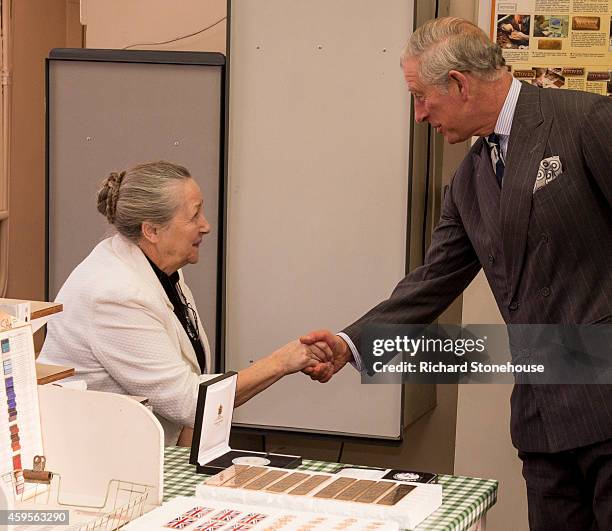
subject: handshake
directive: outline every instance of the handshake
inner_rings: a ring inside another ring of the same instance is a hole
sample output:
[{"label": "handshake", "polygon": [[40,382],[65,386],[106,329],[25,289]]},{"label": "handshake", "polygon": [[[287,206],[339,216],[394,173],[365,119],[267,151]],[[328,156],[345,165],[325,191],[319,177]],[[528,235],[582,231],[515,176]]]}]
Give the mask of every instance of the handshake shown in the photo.
[{"label": "handshake", "polygon": [[300,371],[309,376],[313,380],[325,383],[349,361],[353,358],[352,352],[346,342],[340,337],[327,330],[316,330],[289,343],[274,353],[278,355],[281,366],[280,373],[285,374],[290,374]]}]

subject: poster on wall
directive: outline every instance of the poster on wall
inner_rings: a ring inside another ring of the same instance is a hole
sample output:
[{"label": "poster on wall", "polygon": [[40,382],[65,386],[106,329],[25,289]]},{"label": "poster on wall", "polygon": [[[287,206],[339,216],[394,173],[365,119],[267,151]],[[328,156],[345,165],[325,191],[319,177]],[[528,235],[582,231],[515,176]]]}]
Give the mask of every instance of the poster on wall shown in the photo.
[{"label": "poster on wall", "polygon": [[541,87],[580,90],[612,96],[612,0],[526,0],[508,1],[492,0],[491,39],[499,44],[507,64],[515,77]]}]

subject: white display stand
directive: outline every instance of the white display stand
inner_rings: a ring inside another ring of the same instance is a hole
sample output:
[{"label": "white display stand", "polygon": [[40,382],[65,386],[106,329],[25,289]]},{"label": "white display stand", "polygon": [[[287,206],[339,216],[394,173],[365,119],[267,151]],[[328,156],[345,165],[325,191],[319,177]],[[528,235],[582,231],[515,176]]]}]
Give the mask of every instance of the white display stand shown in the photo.
[{"label": "white display stand", "polygon": [[[22,494],[17,491],[17,474],[7,473],[0,477],[0,510],[13,509],[21,515],[33,515],[37,513],[64,513],[63,520],[48,521],[54,530],[57,522],[76,531],[115,530],[160,505],[163,497],[163,429],[154,415],[137,401],[122,395],[89,391],[80,391],[49,385],[38,388],[44,459],[36,456],[31,464],[23,463],[23,472],[18,477],[27,479]],[[0,525],[0,529],[29,529],[37,520],[15,521],[14,527]],[[35,482],[28,481],[28,475],[33,479],[38,474],[43,474],[44,480]]]},{"label": "white display stand", "polygon": [[[2,331],[2,353],[1,390],[7,405],[2,417],[3,431],[2,473],[0,477],[0,510],[14,509],[23,514],[34,514],[31,510],[64,512],[64,520],[45,521],[49,524],[60,523],[76,530],[117,529],[142,514],[160,505],[163,497],[164,434],[162,426],[150,410],[132,398],[117,394],[69,389],[51,385],[37,386],[32,331],[29,325]],[[37,521],[9,520],[17,530]],[[9,529],[0,523],[0,530]]]},{"label": "white display stand", "polygon": [[160,505],[163,497],[163,459],[164,443],[163,430],[158,420],[148,409],[136,401],[124,395],[91,391],[80,391],[48,385],[39,387],[39,397],[43,442],[47,469],[61,475],[61,495],[71,503],[85,503],[103,497],[111,480],[118,480],[153,486],[147,501],[148,506]]}]

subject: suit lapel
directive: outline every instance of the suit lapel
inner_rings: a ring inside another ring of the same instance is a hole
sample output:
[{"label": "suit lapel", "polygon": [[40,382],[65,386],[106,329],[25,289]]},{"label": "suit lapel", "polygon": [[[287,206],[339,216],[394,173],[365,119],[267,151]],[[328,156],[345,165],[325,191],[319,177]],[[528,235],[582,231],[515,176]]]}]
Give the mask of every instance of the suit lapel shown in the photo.
[{"label": "suit lapel", "polygon": [[508,303],[514,298],[517,289],[524,258],[533,194],[533,189],[539,164],[543,157],[553,118],[543,116],[541,106],[542,89],[523,84],[518,100],[512,124],[501,194],[501,231],[507,277],[509,280]]},{"label": "suit lapel", "polygon": [[475,188],[478,196],[478,203],[482,214],[483,222],[492,241],[501,241],[500,220],[500,190],[492,166],[489,150],[485,142],[481,138],[481,149],[473,152],[473,162],[477,184]]}]

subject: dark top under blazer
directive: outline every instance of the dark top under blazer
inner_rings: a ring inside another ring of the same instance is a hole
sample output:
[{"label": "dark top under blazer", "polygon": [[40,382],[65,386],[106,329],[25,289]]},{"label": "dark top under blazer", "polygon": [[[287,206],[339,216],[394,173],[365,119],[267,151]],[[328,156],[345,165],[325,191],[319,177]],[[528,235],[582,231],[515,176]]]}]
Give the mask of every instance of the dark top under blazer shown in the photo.
[{"label": "dark top under blazer", "polygon": [[[189,310],[190,306],[181,290],[179,282],[180,278],[178,271],[168,275],[163,271],[143,252],[146,258],[158,279],[173,307],[173,311],[186,333],[194,349],[200,369],[202,374],[206,374],[207,370],[206,363],[206,357],[199,333],[199,327],[195,310],[191,316]],[[191,318],[195,321],[190,322]]]},{"label": "dark top under blazer", "polygon": [[[506,323],[563,324],[612,323],[612,99],[582,92],[539,88],[523,83],[516,107],[509,142],[503,186],[501,191],[495,180],[486,143],[479,138],[460,165],[445,196],[441,216],[423,265],[404,277],[390,297],[343,331],[358,345],[363,325],[372,322],[395,323],[430,323],[468,286],[482,267]],[[514,445],[522,451],[556,452],[612,438],[612,385],[516,385],[511,398],[511,432]],[[533,189],[540,160],[555,155],[560,155],[563,173],[534,194]]]}]

